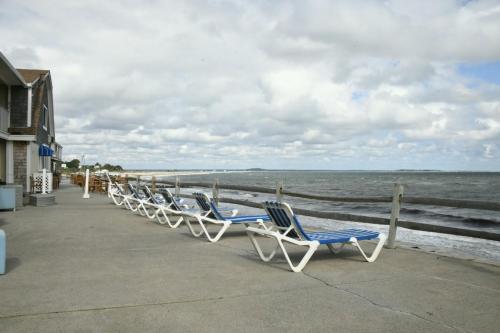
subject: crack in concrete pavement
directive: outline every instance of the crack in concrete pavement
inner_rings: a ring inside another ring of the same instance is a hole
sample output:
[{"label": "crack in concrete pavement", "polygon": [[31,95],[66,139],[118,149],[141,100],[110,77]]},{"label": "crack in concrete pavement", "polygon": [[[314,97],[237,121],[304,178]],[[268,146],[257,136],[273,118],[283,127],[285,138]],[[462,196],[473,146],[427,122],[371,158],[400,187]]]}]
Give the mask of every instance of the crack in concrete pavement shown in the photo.
[{"label": "crack in concrete pavement", "polygon": [[415,313],[401,310],[390,307],[376,302],[367,297],[357,293],[351,290],[339,287],[343,284],[334,285],[318,277],[312,275],[308,273],[302,272],[305,275],[313,279],[323,283],[325,286],[336,289],[357,297],[365,301],[374,306],[393,312],[414,317],[418,319],[423,320],[429,323],[435,324],[451,329],[462,332],[472,332],[467,330],[447,324],[430,320]]},{"label": "crack in concrete pavement", "polygon": [[165,302],[151,303],[134,304],[98,307],[66,310],[62,310],[43,312],[6,315],[4,316],[0,315],[0,320],[29,317],[33,317],[47,315],[62,314],[84,312],[100,311],[109,310],[135,308],[151,306],[161,306],[177,304],[199,303],[215,301],[228,300],[248,297],[269,295],[280,294],[284,294],[301,290],[311,290],[321,288],[325,288],[323,284],[318,286],[309,287],[299,288],[301,289],[294,288],[285,290],[275,291],[273,290],[259,293],[224,296],[217,296],[204,298],[183,300],[177,300]]}]

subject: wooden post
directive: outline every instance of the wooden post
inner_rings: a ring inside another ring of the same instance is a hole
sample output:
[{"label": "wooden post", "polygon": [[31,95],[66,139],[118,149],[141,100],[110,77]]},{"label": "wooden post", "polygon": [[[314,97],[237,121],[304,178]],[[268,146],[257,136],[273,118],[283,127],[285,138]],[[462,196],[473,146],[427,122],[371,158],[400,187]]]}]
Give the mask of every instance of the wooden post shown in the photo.
[{"label": "wooden post", "polygon": [[397,228],[397,223],[399,219],[401,203],[403,198],[404,186],[396,183],[393,188],[393,198],[391,211],[390,222],[389,233],[386,245],[385,247],[389,249],[393,249],[396,247],[395,244]]},{"label": "wooden post", "polygon": [[276,189],[276,200],[277,202],[281,202],[283,197],[284,184],[283,180],[279,182],[277,182]]},{"label": "wooden post", "polygon": [[217,206],[218,206],[219,202],[219,179],[217,178],[214,180],[212,192],[212,196]]},{"label": "wooden post", "polygon": [[137,175],[136,178],[136,186],[138,190],[140,186],[140,175]]},{"label": "wooden post", "polygon": [[178,177],[176,177],[175,188],[175,195],[176,197],[180,197],[180,178]]},{"label": "wooden post", "polygon": [[156,191],[156,176],[152,176],[152,192],[155,193]]}]

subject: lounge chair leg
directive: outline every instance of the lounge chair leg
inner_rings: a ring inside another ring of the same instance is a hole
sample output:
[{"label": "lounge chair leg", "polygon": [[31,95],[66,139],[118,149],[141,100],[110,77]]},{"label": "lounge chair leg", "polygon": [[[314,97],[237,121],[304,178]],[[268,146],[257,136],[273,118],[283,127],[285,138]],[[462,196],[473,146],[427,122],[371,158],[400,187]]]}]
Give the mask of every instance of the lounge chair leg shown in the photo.
[{"label": "lounge chair leg", "polygon": [[156,217],[159,223],[163,225],[167,223],[170,228],[176,228],[180,225],[183,220],[183,218],[182,216],[174,215],[179,218],[177,220],[175,223],[172,223],[168,214],[166,214],[164,210],[160,208],[161,209],[158,209],[156,213]]},{"label": "lounge chair leg", "polygon": [[309,249],[299,263],[295,266],[293,264],[290,258],[289,257],[285,247],[281,239],[277,239],[279,245],[291,269],[295,272],[301,272],[302,270],[308,262],[320,244],[319,242],[315,241],[312,242],[308,245]]},{"label": "lounge chair leg", "polygon": [[142,216],[146,215],[143,212],[145,209],[142,203],[141,203],[138,205],[137,212]]},{"label": "lounge chair leg", "polygon": [[257,252],[260,258],[265,262],[269,262],[274,257],[277,252],[277,250],[279,247],[279,245],[276,245],[276,246],[270,254],[266,256],[263,252],[253,232],[247,231],[247,234],[249,237],[253,246]]},{"label": "lounge chair leg", "polygon": [[145,208],[146,217],[149,219],[153,219],[156,217],[155,210],[151,215],[149,212],[149,208]]},{"label": "lounge chair leg", "polygon": [[124,200],[122,196],[122,200],[118,200],[117,197],[116,198],[113,194],[109,194],[109,195],[112,199],[114,203],[118,206],[120,206],[124,204]]},{"label": "lounge chair leg", "polygon": [[206,234],[206,230],[205,227],[198,217],[196,219],[201,226],[201,230],[198,232],[196,232],[191,224],[191,217],[190,219],[189,217],[184,219],[185,222],[193,236],[198,237],[199,237],[205,232]]},{"label": "lounge chair leg", "polygon": [[128,199],[129,198],[124,198],[124,207],[128,210],[133,210],[133,209],[132,205]]},{"label": "lounge chair leg", "polygon": [[336,248],[332,245],[334,244],[327,244],[327,245],[329,249],[332,254],[337,254],[341,252],[341,250],[345,247],[346,243],[342,243],[339,248],[335,249]]},{"label": "lounge chair leg", "polygon": [[203,234],[206,234],[205,235],[210,242],[217,242],[230,225],[232,223],[228,222],[222,222],[223,226],[221,228],[215,236],[216,237],[212,237],[206,228],[200,217],[196,217],[196,219],[199,224],[201,228],[202,229],[198,232],[195,231],[192,226],[189,217],[186,221],[186,225],[187,224],[190,231],[195,237],[199,237]]},{"label": "lounge chair leg", "polygon": [[379,240],[376,247],[372,253],[373,254],[369,257],[367,256],[359,244],[356,238],[351,238],[350,242],[356,247],[357,247],[360,252],[367,262],[374,262],[377,258],[378,257],[385,242],[386,238],[385,234],[379,234],[378,240],[379,238]]}]

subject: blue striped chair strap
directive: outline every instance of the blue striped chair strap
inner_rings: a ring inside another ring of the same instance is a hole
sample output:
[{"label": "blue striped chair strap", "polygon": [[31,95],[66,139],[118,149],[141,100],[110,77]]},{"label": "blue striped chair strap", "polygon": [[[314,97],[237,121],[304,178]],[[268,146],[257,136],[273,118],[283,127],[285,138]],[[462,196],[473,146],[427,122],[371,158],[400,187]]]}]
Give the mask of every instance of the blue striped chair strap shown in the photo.
[{"label": "blue striped chair strap", "polygon": [[210,206],[205,197],[203,194],[204,193],[195,192],[193,194],[197,203],[203,211],[208,211],[210,210]]},{"label": "blue striped chair strap", "polygon": [[268,221],[270,220],[270,217],[267,215],[256,215],[252,216],[241,216],[231,217],[227,217],[224,219],[230,220],[234,223],[258,222],[257,221],[257,220]]},{"label": "blue striped chair strap", "polygon": [[[270,202],[268,201],[264,203],[264,206],[273,223],[278,227],[282,229],[287,229],[293,224],[283,208],[281,208],[277,202]],[[288,232],[287,236],[294,238],[299,238],[297,232],[293,229]]]},{"label": "blue striped chair strap", "polygon": [[342,243],[348,242],[353,237],[360,241],[363,240],[368,240],[377,238],[380,234],[378,232],[360,229],[343,229],[345,230],[332,231],[310,232],[305,232],[306,237],[313,242],[315,240],[320,242],[321,244]]}]

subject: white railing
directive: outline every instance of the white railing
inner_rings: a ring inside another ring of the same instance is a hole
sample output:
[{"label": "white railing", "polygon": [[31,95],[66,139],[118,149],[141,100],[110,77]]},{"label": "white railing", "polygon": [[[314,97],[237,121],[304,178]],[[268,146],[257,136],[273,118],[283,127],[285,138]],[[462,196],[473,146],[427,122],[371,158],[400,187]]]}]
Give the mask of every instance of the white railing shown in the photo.
[{"label": "white railing", "polygon": [[34,192],[37,193],[51,193],[53,190],[53,174],[50,172],[42,172],[44,171],[36,173],[33,174],[34,188]]},{"label": "white railing", "polygon": [[0,131],[7,132],[10,125],[10,112],[9,112],[5,109],[1,107],[0,108]]}]

